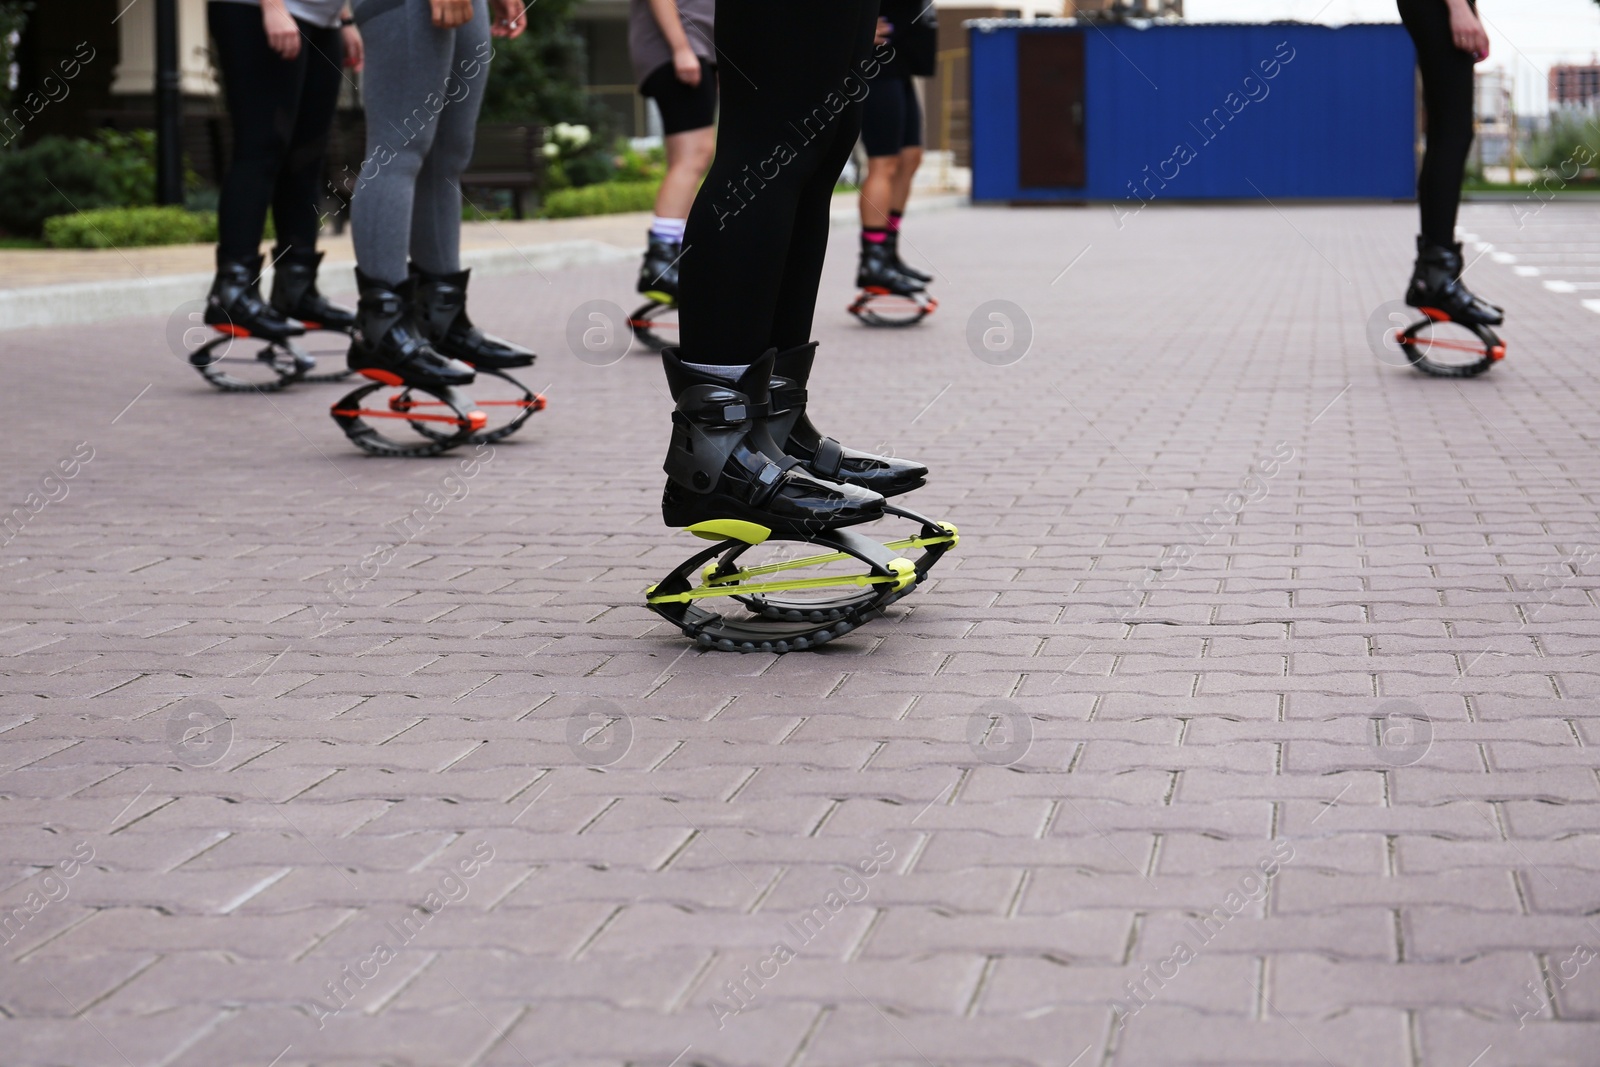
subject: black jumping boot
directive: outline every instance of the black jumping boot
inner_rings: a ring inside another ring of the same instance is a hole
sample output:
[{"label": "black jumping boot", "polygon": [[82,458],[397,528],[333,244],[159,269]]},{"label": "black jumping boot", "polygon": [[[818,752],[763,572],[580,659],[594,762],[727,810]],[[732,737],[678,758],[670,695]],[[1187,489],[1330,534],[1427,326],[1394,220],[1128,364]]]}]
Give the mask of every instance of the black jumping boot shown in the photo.
[{"label": "black jumping boot", "polygon": [[1426,310],[1431,309],[1441,312],[1450,320],[1464,325],[1494,326],[1503,323],[1503,310],[1483,300],[1470,292],[1461,280],[1463,261],[1460,243],[1440,245],[1419,234],[1416,240],[1417,257],[1405,300],[1408,305]]},{"label": "black jumping boot", "polygon": [[282,315],[299,320],[309,329],[329,330],[348,333],[355,326],[355,314],[349,309],[329,302],[317,289],[316,280],[323,254],[312,249],[293,246],[286,250],[274,249],[275,274],[271,294],[271,306]]},{"label": "black jumping boot", "polygon": [[911,492],[926,483],[927,467],[902,458],[880,456],[851,449],[819,433],[807,416],[807,387],[817,347],[816,341],[776,354],[770,391],[771,415],[766,424],[772,440],[788,455],[797,459],[810,473],[824,479],[858,486],[888,497]]},{"label": "black jumping boot", "polygon": [[259,255],[245,259],[226,258],[219,249],[217,256],[217,273],[207,301],[203,317],[204,323],[235,336],[247,336],[280,343],[306,333],[303,324],[274,310],[261,296],[258,286],[264,258]]},{"label": "black jumping boot", "polygon": [[358,269],[355,274],[360,295],[351,345],[347,359],[349,368],[386,384],[431,387],[464,385],[474,381],[474,368],[441,354],[430,345],[414,318],[412,284],[411,279],[396,285],[367,277]]},{"label": "black jumping boot", "polygon": [[636,290],[661,303],[677,303],[679,288],[679,259],[682,253],[682,243],[664,240],[652,234],[640,269]]},{"label": "black jumping boot", "polygon": [[924,283],[901,271],[896,265],[888,242],[876,242],[863,241],[856,283],[858,287],[873,292],[910,296],[922,291],[925,287]]},{"label": "black jumping boot", "polygon": [[742,371],[736,383],[683,364],[674,348],[663,351],[664,368],[676,405],[671,442],[664,468],[669,478],[663,496],[663,518],[668,526],[683,527],[715,519],[735,519],[753,523],[784,534],[804,536],[875,520],[883,515],[884,498],[876,492],[814,478],[772,442],[766,426],[774,355],[771,351]]},{"label": "black jumping boot", "polygon": [[531,350],[483,332],[473,324],[466,311],[466,293],[471,269],[445,274],[431,274],[412,264],[411,281],[414,287],[416,321],[431,344],[440,353],[473,366],[500,369],[532,366],[536,357]]},{"label": "black jumping boot", "polygon": [[897,270],[911,278],[925,285],[933,280],[934,275],[912,268],[901,259],[898,249],[899,231],[892,229],[888,231],[886,242],[892,263]]}]

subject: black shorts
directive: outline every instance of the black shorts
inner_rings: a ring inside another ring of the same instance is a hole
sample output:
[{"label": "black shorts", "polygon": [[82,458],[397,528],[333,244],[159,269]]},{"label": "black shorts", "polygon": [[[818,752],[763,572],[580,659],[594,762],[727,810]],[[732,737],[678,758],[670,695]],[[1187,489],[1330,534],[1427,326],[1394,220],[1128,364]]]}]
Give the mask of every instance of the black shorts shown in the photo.
[{"label": "black shorts", "polygon": [[912,77],[886,77],[872,86],[863,103],[862,138],[868,157],[897,156],[902,149],[922,145],[922,114]]},{"label": "black shorts", "polygon": [[661,113],[664,133],[670,135],[708,127],[714,123],[717,100],[717,86],[716,67],[701,56],[702,75],[698,86],[689,86],[677,78],[674,65],[669,62],[658,67],[645,78],[639,89],[641,94],[655,100]]}]

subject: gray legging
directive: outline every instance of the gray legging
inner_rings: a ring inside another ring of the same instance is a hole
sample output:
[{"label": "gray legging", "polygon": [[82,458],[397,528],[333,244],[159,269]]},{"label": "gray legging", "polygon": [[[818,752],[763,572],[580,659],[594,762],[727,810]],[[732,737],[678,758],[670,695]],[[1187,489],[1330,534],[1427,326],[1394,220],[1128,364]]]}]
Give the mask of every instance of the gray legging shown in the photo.
[{"label": "gray legging", "polygon": [[407,278],[407,255],[422,270],[440,274],[458,271],[462,197],[459,183],[472,155],[475,129],[492,52],[487,0],[475,0],[472,21],[451,31],[432,27],[430,0],[356,0],[353,11],[367,47],[362,92],[366,112],[367,150],[352,203],[352,233],[357,262],[364,275],[393,285]]}]

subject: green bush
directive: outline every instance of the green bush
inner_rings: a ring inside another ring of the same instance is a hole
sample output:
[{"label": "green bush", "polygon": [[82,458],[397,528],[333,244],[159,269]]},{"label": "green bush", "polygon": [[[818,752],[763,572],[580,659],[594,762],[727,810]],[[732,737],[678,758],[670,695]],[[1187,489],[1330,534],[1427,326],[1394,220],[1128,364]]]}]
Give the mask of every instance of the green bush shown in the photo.
[{"label": "green bush", "polygon": [[[516,39],[496,39],[492,75],[485,86],[480,122],[532,122],[548,128],[561,121],[588,126],[597,145],[608,145],[616,132],[615,119],[599,95],[588,92],[585,74],[590,66],[585,40],[577,28],[580,0],[543,0],[525,7],[526,32]],[[609,177],[609,173],[590,179],[592,164],[586,163],[568,177],[574,186]]]},{"label": "green bush", "polygon": [[547,218],[561,218],[652,210],[659,187],[659,182],[617,182],[613,181],[554,191],[546,196],[540,215]]},{"label": "green bush", "polygon": [[177,206],[109,208],[52,217],[45,221],[43,228],[46,242],[54,248],[96,248],[131,247],[210,242],[217,240],[217,219],[213,213],[196,213]]},{"label": "green bush", "polygon": [[615,168],[614,180],[621,182],[653,181],[658,182],[664,177],[666,170],[665,152],[663,147],[657,146],[641,153],[628,145],[612,160]]},{"label": "green bush", "polygon": [[1550,126],[1534,138],[1528,153],[1528,161],[1553,176],[1557,175],[1566,180],[1581,179],[1584,171],[1592,175],[1600,163],[1600,123],[1593,115],[1553,114]]},{"label": "green bush", "polygon": [[[578,187],[618,180],[627,180],[625,176],[618,174],[615,159],[603,147],[603,141],[595,136],[593,129],[587,125],[559,122],[545,128],[543,188],[547,191]],[[634,180],[644,180],[648,175],[635,175]]]},{"label": "green bush", "polygon": [[108,174],[116,189],[116,203],[121,206],[137,206],[153,204],[155,199],[156,173],[156,136],[154,130],[140,129],[125,132],[103,129],[97,132],[93,144],[93,152],[105,161]]},{"label": "green bush", "polygon": [[46,218],[77,210],[89,210],[117,204],[118,186],[110,166],[89,142],[51,136],[21,150],[0,153],[0,226],[15,236],[39,237]]}]

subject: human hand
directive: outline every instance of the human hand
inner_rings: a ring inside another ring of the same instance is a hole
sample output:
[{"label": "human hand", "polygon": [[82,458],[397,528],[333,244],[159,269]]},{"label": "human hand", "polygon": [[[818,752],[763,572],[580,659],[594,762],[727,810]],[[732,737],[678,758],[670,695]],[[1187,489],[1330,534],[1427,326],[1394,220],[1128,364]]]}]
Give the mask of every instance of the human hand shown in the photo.
[{"label": "human hand", "polygon": [[673,62],[676,76],[679,81],[689,86],[694,87],[699,85],[702,77],[702,70],[699,56],[690,48],[686,46],[673,52]]},{"label": "human hand", "polygon": [[491,0],[498,16],[490,29],[493,36],[511,39],[521,36],[527,27],[526,7],[517,0]]},{"label": "human hand", "polygon": [[466,24],[474,16],[472,0],[430,0],[433,27],[444,29],[452,29]]},{"label": "human hand", "polygon": [[1452,40],[1457,48],[1473,56],[1475,61],[1481,61],[1489,56],[1490,46],[1488,36],[1476,14],[1466,0],[1450,0],[1450,20]]},{"label": "human hand", "polygon": [[263,23],[270,47],[284,60],[291,61],[298,57],[301,46],[301,39],[299,29],[293,17],[287,11],[281,1],[276,3],[263,3],[262,8]]},{"label": "human hand", "polygon": [[882,46],[888,42],[893,31],[893,25],[886,19],[880,16],[877,20],[875,31],[874,43],[875,47]]},{"label": "human hand", "polygon": [[359,30],[353,24],[343,26],[341,32],[344,54],[344,66],[358,72],[362,70],[364,65],[364,43]]}]

